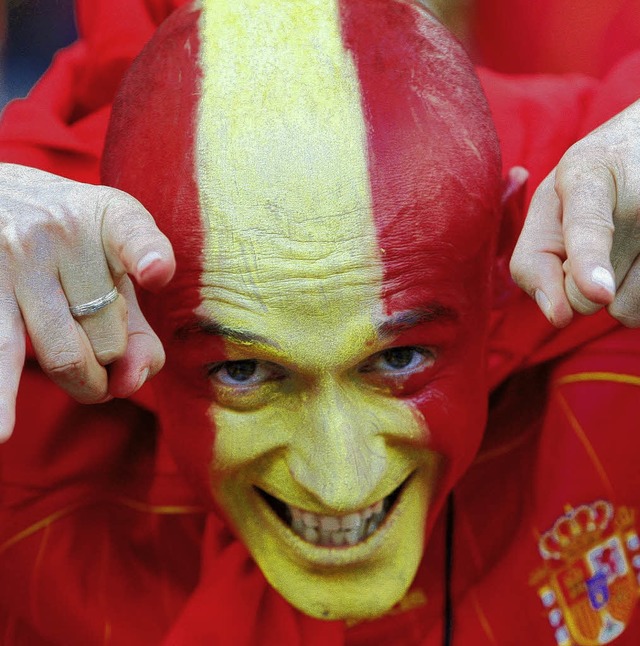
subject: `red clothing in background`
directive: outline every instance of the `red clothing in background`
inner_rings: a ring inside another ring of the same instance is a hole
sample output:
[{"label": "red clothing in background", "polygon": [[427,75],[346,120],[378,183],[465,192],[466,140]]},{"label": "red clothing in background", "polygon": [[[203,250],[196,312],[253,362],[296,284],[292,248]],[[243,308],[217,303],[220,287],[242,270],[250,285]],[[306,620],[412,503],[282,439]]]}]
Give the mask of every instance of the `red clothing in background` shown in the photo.
[{"label": "red clothing in background", "polygon": [[481,64],[505,73],[556,73],[579,72],[602,77],[623,57],[640,47],[640,3],[636,0],[551,0],[476,0],[473,9],[474,27],[473,34],[475,51]]}]

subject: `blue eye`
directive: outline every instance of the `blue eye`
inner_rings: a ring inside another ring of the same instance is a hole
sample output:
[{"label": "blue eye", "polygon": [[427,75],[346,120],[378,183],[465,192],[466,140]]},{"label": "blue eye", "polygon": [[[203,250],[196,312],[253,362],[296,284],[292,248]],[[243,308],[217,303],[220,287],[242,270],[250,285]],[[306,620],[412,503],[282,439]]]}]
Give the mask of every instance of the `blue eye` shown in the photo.
[{"label": "blue eye", "polygon": [[222,367],[222,369],[230,380],[236,382],[245,382],[255,375],[257,368],[257,362],[254,360],[244,360],[242,361],[226,362]]},{"label": "blue eye", "polygon": [[418,359],[422,357],[416,350],[415,348],[409,347],[403,347],[399,348],[394,348],[383,352],[380,356],[380,361],[387,367],[393,370],[401,370],[410,367]]},{"label": "blue eye", "polygon": [[208,371],[209,376],[221,384],[228,386],[256,386],[282,377],[284,372],[282,368],[270,362],[251,359],[246,360],[230,361],[218,363],[211,366]]},{"label": "blue eye", "polygon": [[426,348],[410,346],[391,348],[381,352],[369,358],[360,368],[360,372],[391,376],[396,375],[403,376],[419,372],[433,365],[435,361],[435,356],[433,352]]}]

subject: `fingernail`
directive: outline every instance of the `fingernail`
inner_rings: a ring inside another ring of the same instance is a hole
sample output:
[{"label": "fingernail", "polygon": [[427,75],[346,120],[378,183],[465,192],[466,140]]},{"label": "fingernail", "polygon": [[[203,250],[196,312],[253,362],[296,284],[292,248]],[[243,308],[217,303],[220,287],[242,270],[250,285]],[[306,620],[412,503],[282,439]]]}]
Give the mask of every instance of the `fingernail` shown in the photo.
[{"label": "fingernail", "polygon": [[537,289],[534,295],[536,303],[547,319],[550,319],[551,315],[551,303],[545,293],[541,290]]},{"label": "fingernail", "polygon": [[149,368],[146,368],[141,372],[140,377],[135,389],[136,391],[140,389],[143,386],[147,379],[149,374]]},{"label": "fingernail", "polygon": [[153,251],[146,254],[139,262],[137,266],[137,272],[141,273],[152,264],[158,260],[162,260],[162,256],[157,252]]},{"label": "fingernail", "polygon": [[594,269],[591,274],[591,281],[604,288],[612,294],[615,294],[616,287],[615,282],[613,277],[609,271],[603,267],[598,266]]}]

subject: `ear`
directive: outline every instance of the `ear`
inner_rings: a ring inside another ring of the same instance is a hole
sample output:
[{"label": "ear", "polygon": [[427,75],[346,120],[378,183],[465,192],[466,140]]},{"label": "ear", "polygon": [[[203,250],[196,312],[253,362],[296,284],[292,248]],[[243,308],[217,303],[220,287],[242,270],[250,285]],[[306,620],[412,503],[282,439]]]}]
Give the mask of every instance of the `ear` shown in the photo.
[{"label": "ear", "polygon": [[510,291],[509,287],[512,283],[509,270],[509,262],[524,221],[527,183],[529,172],[523,167],[515,166],[509,170],[503,182],[503,189],[501,203],[501,218],[497,244],[494,280],[494,304],[508,297]]}]

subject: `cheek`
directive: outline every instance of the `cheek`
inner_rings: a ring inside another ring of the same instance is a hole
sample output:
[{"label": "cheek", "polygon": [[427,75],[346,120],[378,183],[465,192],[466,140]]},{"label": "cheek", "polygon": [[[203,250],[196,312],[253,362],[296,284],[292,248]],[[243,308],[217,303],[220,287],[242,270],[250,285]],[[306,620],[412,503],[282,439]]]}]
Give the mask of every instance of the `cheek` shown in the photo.
[{"label": "cheek", "polygon": [[483,321],[477,316],[471,323],[459,332],[458,339],[449,346],[443,346],[433,368],[415,376],[406,381],[397,396],[408,401],[419,410],[429,426],[430,449],[444,456],[453,476],[457,477],[470,463],[478,449],[485,429],[488,401],[488,390],[486,364],[486,344],[482,329]]},{"label": "cheek", "polygon": [[461,371],[456,375],[445,378],[440,382],[418,392],[410,400],[423,416],[429,426],[429,449],[444,456],[449,478],[456,480],[472,461],[479,447],[484,431],[487,413],[487,390],[484,380],[475,379]]},{"label": "cheek", "polygon": [[167,350],[167,362],[164,369],[152,381],[157,398],[159,416],[164,436],[181,471],[186,476],[208,506],[213,504],[211,481],[211,467],[213,459],[213,447],[216,429],[209,413],[211,402],[211,392],[201,356],[199,369],[195,368],[196,359],[188,360],[183,350],[180,356],[187,361],[175,361],[173,349],[165,346]]}]

